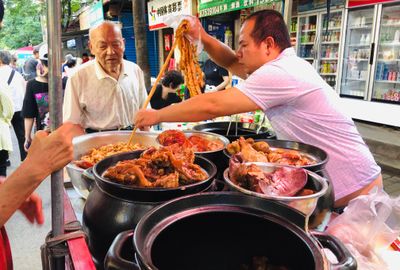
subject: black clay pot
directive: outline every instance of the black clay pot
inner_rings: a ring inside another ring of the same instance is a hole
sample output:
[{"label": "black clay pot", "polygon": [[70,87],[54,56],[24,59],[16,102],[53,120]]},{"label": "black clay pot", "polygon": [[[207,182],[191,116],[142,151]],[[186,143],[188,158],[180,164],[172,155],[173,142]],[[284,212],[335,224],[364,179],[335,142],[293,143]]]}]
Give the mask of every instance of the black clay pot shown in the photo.
[{"label": "black clay pot", "polygon": [[208,173],[209,177],[206,180],[193,184],[171,189],[153,188],[146,188],[132,187],[112,182],[102,176],[105,170],[111,166],[115,165],[118,161],[138,158],[142,151],[135,151],[111,156],[97,163],[93,169],[96,185],[89,195],[86,202],[83,213],[83,227],[89,238],[89,248],[95,263],[98,269],[102,269],[103,261],[107,251],[113,240],[120,232],[134,228],[144,214],[161,203],[182,196],[197,193],[208,190],[211,186],[217,171],[216,166],[208,160],[202,157],[196,156],[195,163],[202,167]]},{"label": "black clay pot", "polygon": [[[259,128],[259,125],[253,123],[229,122],[209,122],[211,123],[200,124],[193,127],[194,130],[201,131],[210,132],[218,134],[224,136],[229,139],[230,143],[236,140],[240,137],[248,138],[261,139],[271,139],[276,138],[276,135],[270,130],[264,127]],[[229,126],[229,131],[227,134],[228,128]]]},{"label": "black clay pot", "polygon": [[[204,193],[183,197],[166,203],[147,213],[138,224],[134,232],[128,231],[120,234],[115,240],[110,248],[105,261],[105,268],[109,270],[128,270],[133,269],[150,270],[188,270],[233,270],[240,269],[243,264],[249,265],[255,256],[268,258],[269,263],[278,266],[285,266],[293,270],[299,269],[303,270],[344,269],[357,269],[356,261],[342,244],[336,239],[328,235],[315,233],[308,233],[303,230],[304,222],[304,216],[298,212],[280,203],[255,197],[232,193]],[[321,245],[328,248],[337,256],[339,263],[333,265],[329,263],[321,249]],[[134,246],[134,251],[130,248],[127,242]]]}]

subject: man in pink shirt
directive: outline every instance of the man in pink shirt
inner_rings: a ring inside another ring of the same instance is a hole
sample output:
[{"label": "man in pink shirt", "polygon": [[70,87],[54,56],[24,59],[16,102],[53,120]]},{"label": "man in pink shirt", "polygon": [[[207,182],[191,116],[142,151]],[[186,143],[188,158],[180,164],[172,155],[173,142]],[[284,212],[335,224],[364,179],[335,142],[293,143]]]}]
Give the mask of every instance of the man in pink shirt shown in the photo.
[{"label": "man in pink shirt", "polygon": [[179,104],[159,110],[140,110],[136,116],[135,125],[140,128],[162,122],[189,121],[197,121],[261,109],[266,113],[279,139],[294,140],[314,145],[323,149],[329,154],[329,160],[326,166],[335,194],[335,207],[343,207],[354,197],[366,193],[375,186],[382,187],[381,169],[374,160],[371,153],[358,132],[352,120],[339,109],[339,97],[327,83],[322,79],[311,65],[297,56],[291,46],[288,31],[281,14],[272,10],[262,10],[254,13],[247,18],[241,29],[239,37],[239,48],[237,53],[205,32],[198,20],[194,20],[189,34],[193,40],[199,37],[210,57],[219,65],[246,80],[231,89],[197,96]]}]

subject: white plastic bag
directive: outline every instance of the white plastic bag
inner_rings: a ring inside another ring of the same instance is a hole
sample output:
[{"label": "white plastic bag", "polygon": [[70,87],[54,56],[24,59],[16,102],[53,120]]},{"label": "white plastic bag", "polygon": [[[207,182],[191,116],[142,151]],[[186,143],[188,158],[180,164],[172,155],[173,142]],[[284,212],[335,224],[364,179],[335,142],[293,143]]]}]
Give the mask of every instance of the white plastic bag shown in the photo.
[{"label": "white plastic bag", "polygon": [[187,20],[190,24],[190,26],[191,32],[195,32],[190,36],[188,35],[186,36],[192,44],[195,44],[197,49],[197,54],[200,54],[203,49],[203,44],[201,43],[200,34],[200,29],[201,25],[202,24],[198,23],[198,18],[194,16],[188,15],[166,15],[164,19],[164,23],[168,26],[174,29],[174,33],[179,26],[182,21],[183,20]]},{"label": "white plastic bag", "polygon": [[388,269],[386,264],[378,254],[380,249],[389,247],[400,233],[400,197],[396,198],[392,198],[382,190],[376,188],[371,191],[370,194],[357,197],[350,202],[343,214],[334,219],[328,226],[327,232],[337,237],[342,241],[357,260],[358,265],[358,269],[369,270],[383,270]]}]

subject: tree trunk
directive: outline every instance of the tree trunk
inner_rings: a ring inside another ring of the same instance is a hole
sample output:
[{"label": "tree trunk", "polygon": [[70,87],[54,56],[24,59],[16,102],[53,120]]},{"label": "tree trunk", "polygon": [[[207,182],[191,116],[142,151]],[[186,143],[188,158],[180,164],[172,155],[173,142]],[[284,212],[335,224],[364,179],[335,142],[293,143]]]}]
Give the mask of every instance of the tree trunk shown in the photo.
[{"label": "tree trunk", "polygon": [[146,25],[145,16],[147,16],[145,6],[147,1],[139,0],[132,0],[132,7],[134,30],[134,35],[136,51],[136,55],[137,63],[143,71],[144,75],[145,85],[148,91],[150,88],[150,79],[151,77],[148,56],[147,37],[146,33],[147,33]]}]

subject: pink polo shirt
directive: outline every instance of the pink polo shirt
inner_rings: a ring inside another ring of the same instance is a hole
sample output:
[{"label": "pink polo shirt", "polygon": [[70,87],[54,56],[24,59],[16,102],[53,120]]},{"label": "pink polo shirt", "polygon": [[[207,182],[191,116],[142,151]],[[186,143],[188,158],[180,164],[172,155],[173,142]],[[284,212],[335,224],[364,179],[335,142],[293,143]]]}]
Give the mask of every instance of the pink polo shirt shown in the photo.
[{"label": "pink polo shirt", "polygon": [[329,156],[326,169],[333,185],[336,200],[358,190],[367,185],[377,178],[381,171],[380,167],[376,163],[369,149],[358,132],[354,123],[340,108],[338,95],[319,75],[311,65],[301,58],[297,57],[293,48],[287,48],[274,60],[265,64],[254,72],[244,81],[236,86],[236,87],[263,109],[269,119],[278,139],[293,140],[316,146],[326,151]]}]

